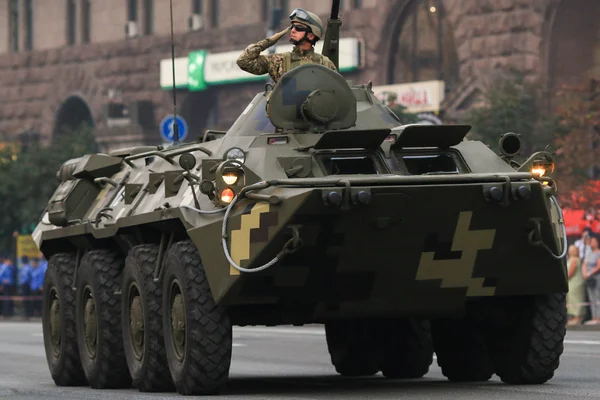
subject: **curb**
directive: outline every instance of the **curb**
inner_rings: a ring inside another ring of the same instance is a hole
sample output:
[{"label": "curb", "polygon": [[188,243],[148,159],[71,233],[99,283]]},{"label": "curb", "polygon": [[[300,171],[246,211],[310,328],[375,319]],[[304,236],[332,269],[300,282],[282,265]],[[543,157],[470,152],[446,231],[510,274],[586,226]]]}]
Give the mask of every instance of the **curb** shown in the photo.
[{"label": "curb", "polygon": [[567,326],[567,330],[578,331],[600,331],[600,325],[576,325],[572,326]]}]

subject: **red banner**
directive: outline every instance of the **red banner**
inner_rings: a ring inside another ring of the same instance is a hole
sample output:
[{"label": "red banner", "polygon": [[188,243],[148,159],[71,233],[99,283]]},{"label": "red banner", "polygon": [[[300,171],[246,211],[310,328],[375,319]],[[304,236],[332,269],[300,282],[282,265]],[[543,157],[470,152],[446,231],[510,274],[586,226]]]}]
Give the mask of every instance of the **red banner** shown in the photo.
[{"label": "red banner", "polygon": [[600,220],[590,218],[590,215],[583,210],[577,209],[572,209],[566,208],[562,210],[565,223],[566,232],[568,236],[578,236],[582,234],[583,230],[587,228],[591,229],[594,233],[600,233]]}]

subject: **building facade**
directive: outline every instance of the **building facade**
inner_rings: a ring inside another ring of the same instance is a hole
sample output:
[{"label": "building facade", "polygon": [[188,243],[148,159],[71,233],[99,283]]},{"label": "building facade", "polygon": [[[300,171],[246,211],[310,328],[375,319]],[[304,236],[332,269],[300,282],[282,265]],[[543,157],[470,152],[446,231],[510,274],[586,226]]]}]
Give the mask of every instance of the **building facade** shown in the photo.
[{"label": "building facade", "polygon": [[[175,71],[177,110],[187,121],[190,140],[202,135],[205,129],[227,129],[256,94],[264,90],[266,79],[243,73],[235,64],[236,57],[247,45],[266,37],[271,7],[282,8],[281,28],[285,27],[288,13],[297,6],[316,12],[326,22],[331,2],[315,0],[173,0],[175,64],[171,64],[170,10],[168,0],[0,0],[0,67],[0,136],[3,141],[15,140],[25,132],[37,132],[46,144],[63,130],[85,122],[92,124],[97,141],[103,151],[132,145],[161,143],[159,125],[162,119],[173,111],[172,67]],[[566,83],[584,83],[588,72],[600,68],[600,0],[342,0],[342,42],[340,46],[340,68],[346,78],[356,83],[373,83],[375,91],[384,98],[399,102],[414,110],[442,112],[449,116],[457,116],[473,104],[490,74],[497,68],[511,66],[540,79],[551,89]],[[283,38],[276,50],[285,50],[289,44]]]}]

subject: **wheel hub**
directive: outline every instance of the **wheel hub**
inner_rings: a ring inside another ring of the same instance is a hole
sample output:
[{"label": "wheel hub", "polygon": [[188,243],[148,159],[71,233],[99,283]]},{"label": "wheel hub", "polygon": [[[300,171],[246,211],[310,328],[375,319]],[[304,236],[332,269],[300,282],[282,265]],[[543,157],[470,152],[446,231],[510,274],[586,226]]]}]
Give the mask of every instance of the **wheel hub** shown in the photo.
[{"label": "wheel hub", "polygon": [[84,330],[86,349],[90,358],[95,358],[96,353],[97,341],[97,317],[94,299],[90,297],[86,300],[84,312]]},{"label": "wheel hub", "polygon": [[177,357],[181,361],[184,357],[184,352],[186,339],[185,326],[185,312],[182,295],[179,293],[174,296],[173,297],[171,309],[171,324],[173,343]]},{"label": "wheel hub", "polygon": [[53,352],[55,357],[60,357],[61,333],[61,316],[60,303],[58,299],[54,288],[52,288],[51,297],[52,298],[49,312],[50,336],[52,347]]},{"label": "wheel hub", "polygon": [[141,298],[137,293],[133,297],[130,304],[130,335],[135,357],[139,360],[141,360],[143,356],[144,338],[144,316]]}]

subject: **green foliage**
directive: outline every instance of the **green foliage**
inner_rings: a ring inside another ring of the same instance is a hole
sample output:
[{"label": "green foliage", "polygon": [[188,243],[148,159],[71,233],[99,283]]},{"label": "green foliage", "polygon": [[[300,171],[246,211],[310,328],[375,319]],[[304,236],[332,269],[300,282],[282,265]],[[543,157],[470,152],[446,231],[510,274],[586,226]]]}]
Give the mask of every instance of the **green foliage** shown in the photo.
[{"label": "green foliage", "polygon": [[483,96],[481,105],[472,109],[465,114],[461,122],[472,125],[470,139],[482,141],[495,151],[499,152],[498,140],[503,133],[514,132],[521,135],[522,145],[521,155],[528,155],[535,151],[542,150],[548,145],[552,144],[554,134],[558,133],[558,119],[546,112],[544,101],[546,97],[538,84],[527,81],[523,75],[517,71],[509,71],[507,75],[496,78]]},{"label": "green foliage", "polygon": [[12,251],[12,232],[31,233],[31,228],[37,224],[48,202],[58,185],[56,173],[60,167],[66,160],[78,157],[96,151],[91,127],[83,125],[77,129],[65,130],[56,138],[50,146],[43,147],[36,143],[30,144],[24,151],[15,153],[8,149],[0,152],[0,209],[4,212],[0,213],[0,249],[4,251]]}]

